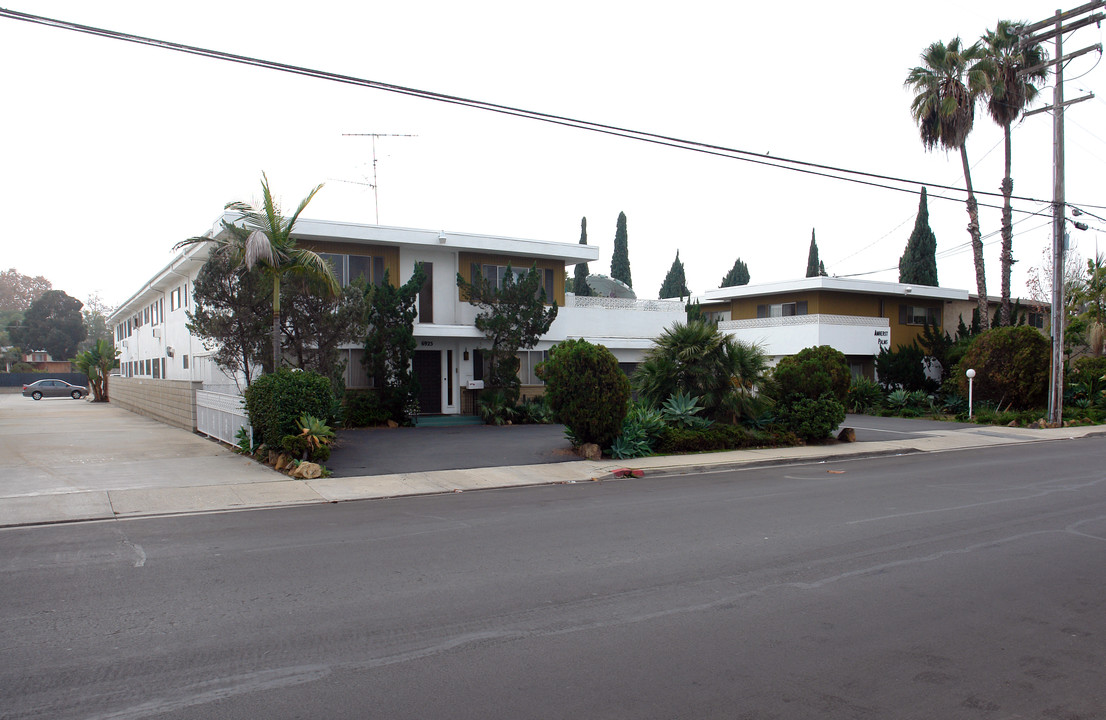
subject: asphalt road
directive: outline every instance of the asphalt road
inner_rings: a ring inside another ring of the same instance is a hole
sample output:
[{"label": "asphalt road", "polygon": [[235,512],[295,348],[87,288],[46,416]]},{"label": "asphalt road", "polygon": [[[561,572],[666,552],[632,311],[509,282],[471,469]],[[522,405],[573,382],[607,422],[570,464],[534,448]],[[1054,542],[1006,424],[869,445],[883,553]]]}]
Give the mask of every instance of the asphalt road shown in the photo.
[{"label": "asphalt road", "polygon": [[761,718],[1106,718],[1106,447],[1099,438],[843,462],[247,512],[0,531],[0,716],[7,718]]}]

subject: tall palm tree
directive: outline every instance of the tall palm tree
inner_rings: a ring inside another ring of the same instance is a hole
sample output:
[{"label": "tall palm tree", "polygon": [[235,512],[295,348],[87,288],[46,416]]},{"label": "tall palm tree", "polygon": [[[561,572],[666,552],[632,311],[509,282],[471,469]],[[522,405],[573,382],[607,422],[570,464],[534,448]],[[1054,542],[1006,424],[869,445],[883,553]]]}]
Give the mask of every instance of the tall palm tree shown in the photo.
[{"label": "tall palm tree", "polygon": [[995,30],[986,32],[983,38],[984,57],[975,65],[983,74],[988,111],[994,121],[1003,128],[1005,147],[1005,170],[1001,188],[1004,198],[1001,231],[1002,244],[1001,257],[1001,325],[1010,325],[1010,279],[1012,262],[1012,220],[1011,197],[1013,189],[1011,174],[1011,126],[1021,115],[1026,107],[1037,97],[1039,90],[1033,83],[1047,78],[1047,69],[1041,66],[1047,58],[1047,53],[1038,43],[1018,48],[1018,42],[1024,23],[1003,20],[998,22]]},{"label": "tall palm tree", "polygon": [[[333,295],[340,293],[340,286],[328,263],[317,253],[297,246],[292,234],[299,216],[323,185],[318,185],[302,200],[290,218],[282,217],[278,204],[273,200],[266,174],[262,175],[263,204],[260,210],[244,202],[231,202],[225,209],[240,212],[246,228],[251,231],[244,241],[236,233],[224,233],[217,237],[214,252],[229,255],[234,263],[250,271],[256,264],[273,280],[272,357],[272,369],[279,367],[281,339],[280,302],[281,279],[286,275],[297,275],[321,281],[326,291]],[[211,240],[206,237],[196,237],[178,243],[176,248]]]},{"label": "tall palm tree", "polygon": [[988,316],[985,270],[977,201],[974,195],[966,149],[966,139],[973,127],[975,105],[979,94],[985,85],[981,70],[974,64],[983,57],[983,47],[978,41],[966,48],[958,36],[947,44],[940,41],[931,44],[921,55],[922,65],[911,69],[904,84],[915,93],[910,112],[919,126],[921,139],[927,151],[939,147],[960,152],[967,194],[968,230],[971,238],[977,285],[979,314],[982,319]]}]

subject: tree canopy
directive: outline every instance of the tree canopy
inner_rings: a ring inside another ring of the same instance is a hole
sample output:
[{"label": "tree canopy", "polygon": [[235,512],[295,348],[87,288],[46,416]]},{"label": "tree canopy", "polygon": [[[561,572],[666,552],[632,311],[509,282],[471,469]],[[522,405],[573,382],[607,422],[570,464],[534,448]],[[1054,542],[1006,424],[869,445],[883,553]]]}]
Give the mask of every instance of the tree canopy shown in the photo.
[{"label": "tree canopy", "polygon": [[733,267],[723,278],[719,287],[730,287],[746,285],[750,282],[750,274],[747,265],[738,257]]},{"label": "tree canopy", "polygon": [[548,332],[558,310],[556,302],[546,307],[546,293],[542,288],[542,275],[535,265],[528,271],[517,275],[508,264],[501,284],[485,277],[474,266],[472,282],[467,281],[458,273],[457,282],[462,298],[481,309],[474,323],[490,342],[492,348],[486,353],[490,366],[486,383],[490,389],[501,390],[512,405],[517,402],[520,388],[518,350],[534,347],[541,336]]},{"label": "tree canopy", "polygon": [[24,311],[30,308],[31,304],[46,291],[52,289],[51,282],[42,276],[31,277],[18,272],[14,267],[8,270],[0,272],[0,311]]},{"label": "tree canopy", "polygon": [[75,356],[80,343],[88,335],[81,313],[83,303],[60,290],[48,290],[38,297],[27,310],[21,323],[10,331],[11,340],[27,352],[45,350],[54,360],[68,360]]},{"label": "tree canopy", "polygon": [[810,248],[809,248],[806,272],[806,277],[826,276],[827,274],[823,263],[819,258],[819,251],[816,242],[814,229],[812,229]]},{"label": "tree canopy", "polygon": [[926,188],[922,187],[921,195],[915,225],[899,263],[899,282],[917,284],[937,287],[938,283],[936,259],[936,238],[929,224],[929,217]]},{"label": "tree canopy", "polygon": [[[573,291],[576,296],[588,296],[592,295],[591,289],[587,282],[589,271],[588,262],[576,263],[573,282]],[[583,245],[587,245],[587,224],[586,217],[581,218],[581,232],[579,244]]]},{"label": "tree canopy", "polygon": [[628,249],[627,219],[624,212],[620,212],[617,220],[611,268],[611,277],[621,281],[628,287],[633,288],[632,282]]},{"label": "tree canopy", "polygon": [[674,261],[665,278],[659,291],[658,298],[663,299],[690,296],[690,293],[687,287],[684,266],[682,262],[679,258],[679,251],[677,251]]},{"label": "tree canopy", "polygon": [[379,389],[381,407],[385,409],[391,419],[398,422],[404,419],[412,402],[418,398],[420,386],[413,370],[412,362],[417,345],[413,332],[413,325],[417,315],[415,304],[426,277],[421,264],[417,264],[410,279],[398,288],[390,282],[389,271],[385,269],[383,283],[366,289],[366,315],[368,330],[365,342],[365,364],[367,372]]}]

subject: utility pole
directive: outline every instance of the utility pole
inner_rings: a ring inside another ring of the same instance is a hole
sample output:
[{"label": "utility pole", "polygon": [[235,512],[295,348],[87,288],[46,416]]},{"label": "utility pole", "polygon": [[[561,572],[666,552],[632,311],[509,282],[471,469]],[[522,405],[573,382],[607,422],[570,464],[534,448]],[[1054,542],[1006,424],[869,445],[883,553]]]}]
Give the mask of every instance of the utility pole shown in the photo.
[{"label": "utility pole", "polygon": [[373,165],[373,180],[371,186],[374,193],[375,221],[379,226],[379,202],[378,193],[377,170],[376,139],[379,137],[417,137],[417,135],[405,134],[375,133],[343,133],[343,136],[352,137],[371,137],[372,141]]},{"label": "utility pole", "polygon": [[1045,67],[1056,66],[1053,104],[1024,114],[1025,117],[1045,111],[1053,111],[1053,227],[1052,232],[1053,252],[1052,303],[1051,312],[1052,352],[1049,394],[1049,423],[1061,426],[1063,407],[1064,287],[1064,274],[1067,237],[1065,222],[1066,208],[1065,189],[1064,110],[1065,106],[1093,98],[1093,93],[1065,102],[1063,91],[1063,76],[1064,64],[1074,58],[1096,49],[1101,53],[1101,45],[1085,48],[1064,57],[1063,52],[1063,34],[1091,24],[1098,24],[1105,16],[1101,12],[1085,17],[1080,16],[1106,6],[1106,0],[1096,0],[1064,13],[1057,9],[1053,18],[1034,23],[1022,28],[1018,47],[1037,44],[1052,37],[1056,45],[1054,59],[1035,67],[1020,71],[1019,76]]}]

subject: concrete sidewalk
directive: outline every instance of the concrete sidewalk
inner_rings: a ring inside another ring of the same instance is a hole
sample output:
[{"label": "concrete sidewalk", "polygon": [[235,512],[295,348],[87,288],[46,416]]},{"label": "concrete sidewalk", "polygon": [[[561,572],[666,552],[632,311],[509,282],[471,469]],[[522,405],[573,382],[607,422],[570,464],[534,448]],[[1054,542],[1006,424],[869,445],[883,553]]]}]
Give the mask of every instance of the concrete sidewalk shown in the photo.
[{"label": "concrete sidewalk", "polygon": [[1106,429],[1097,426],[1044,430],[983,426],[957,427],[914,433],[907,439],[820,446],[744,450],[681,456],[652,457],[631,461],[576,461],[529,465],[307,480],[294,480],[236,454],[217,443],[107,405],[64,399],[35,402],[17,395],[0,395],[0,456],[6,460],[0,479],[0,527],[219,511],[443,493],[533,485],[611,480],[616,469],[631,467],[651,476],[734,469],[761,465],[825,461],[855,457],[978,448],[1026,442],[1050,441],[1106,434]]}]

